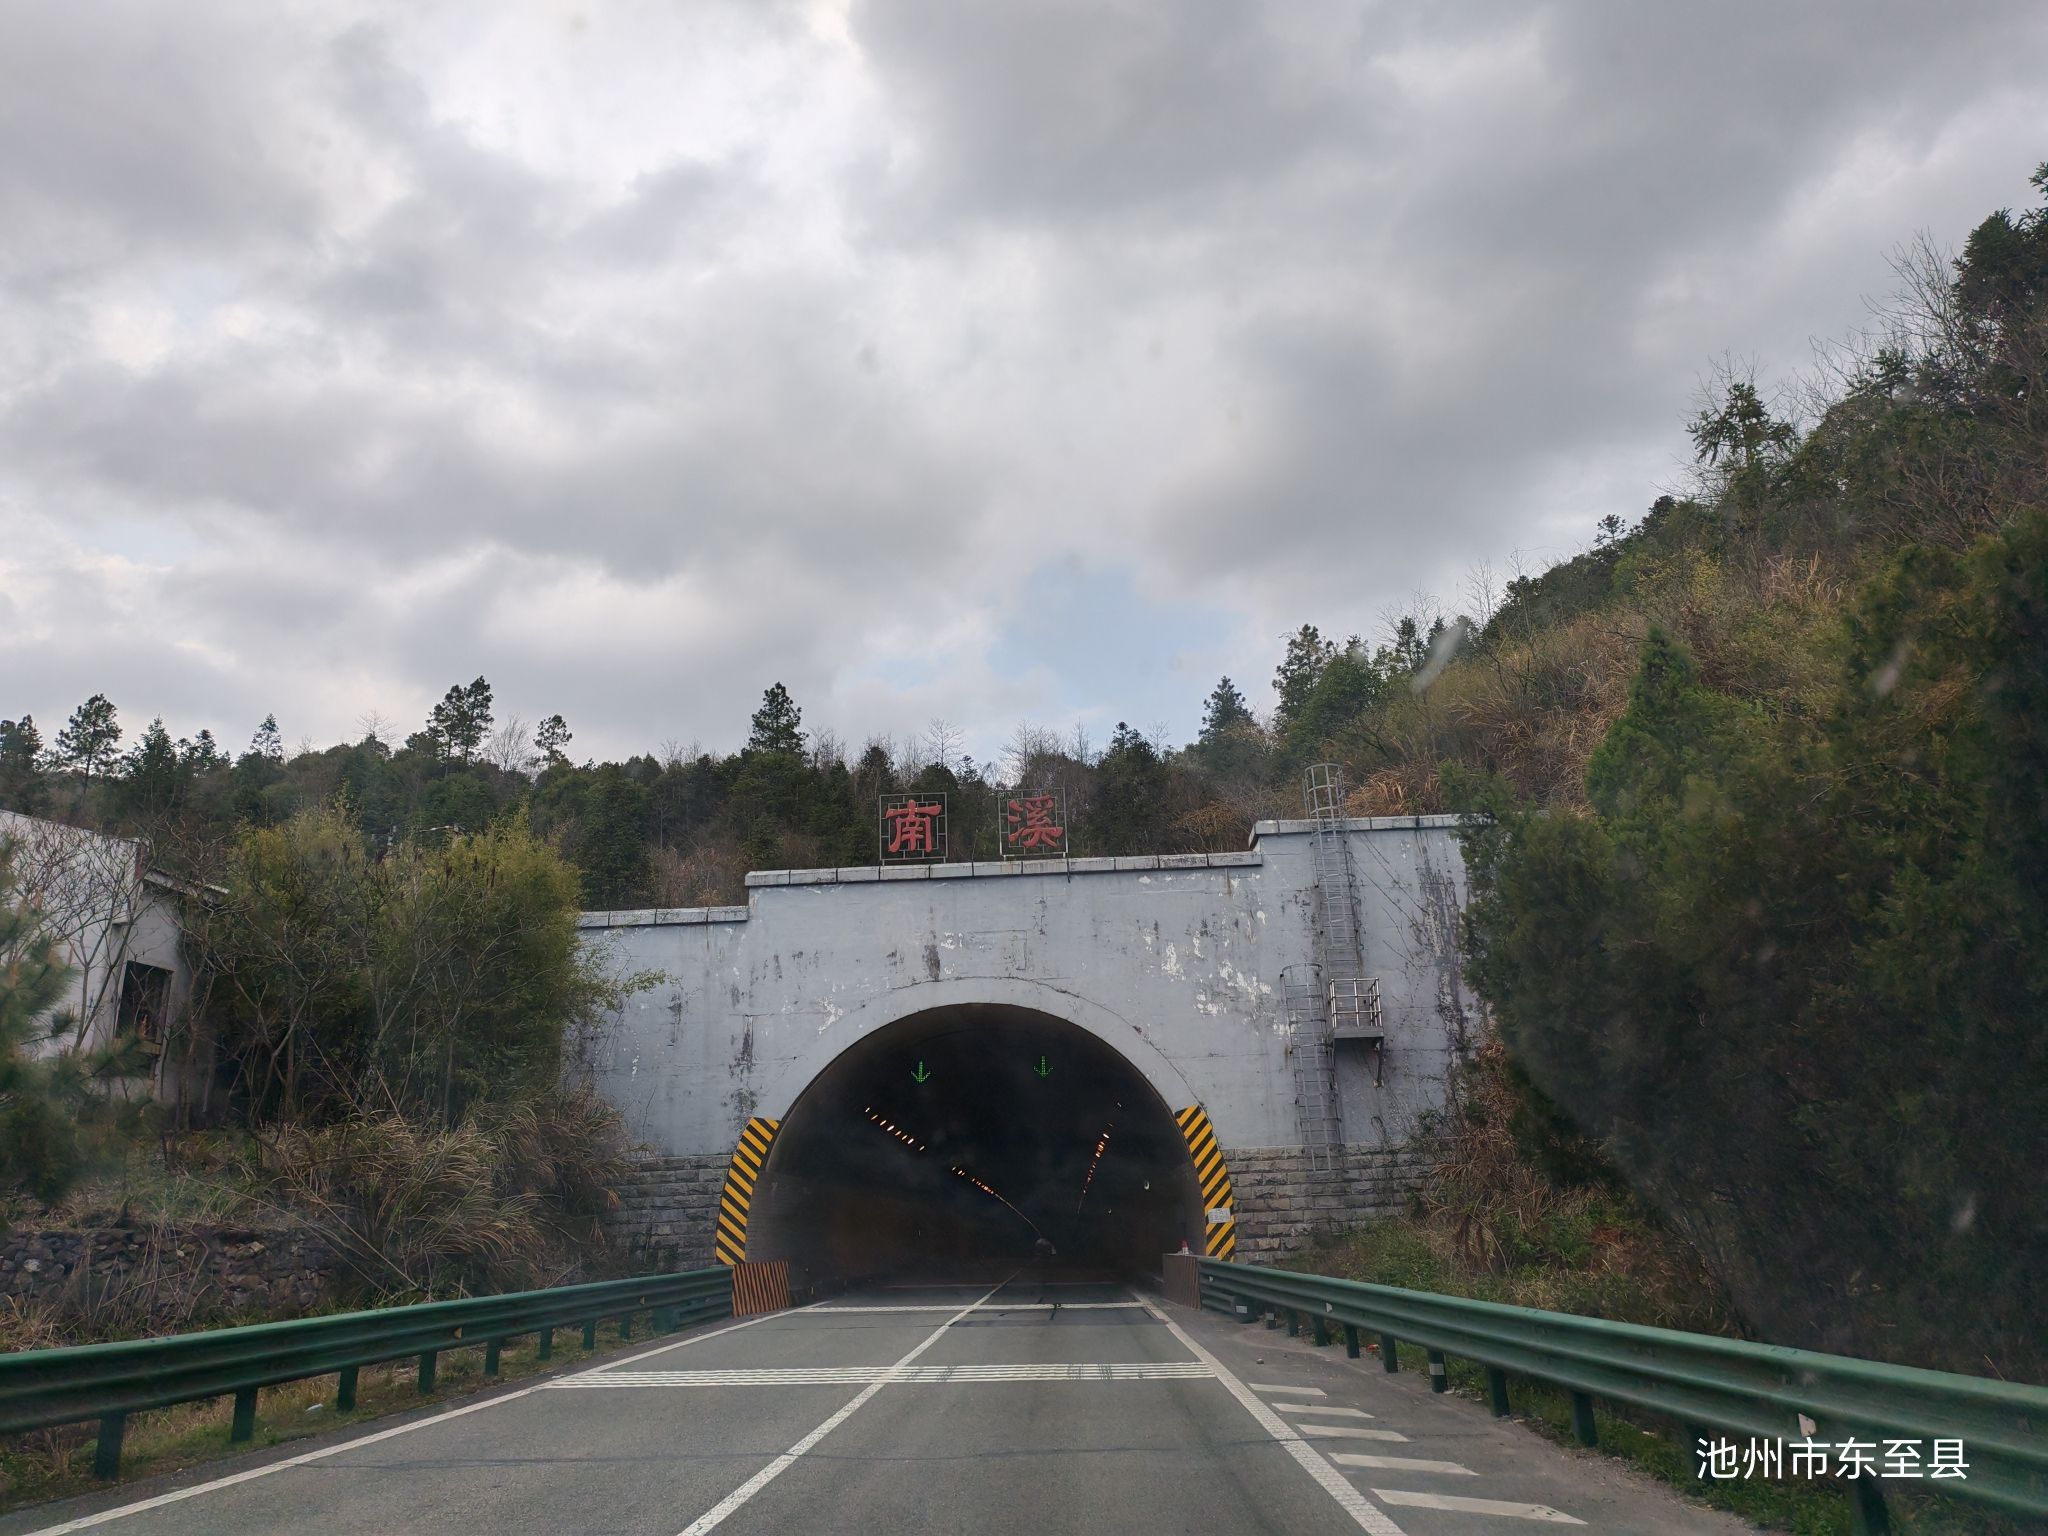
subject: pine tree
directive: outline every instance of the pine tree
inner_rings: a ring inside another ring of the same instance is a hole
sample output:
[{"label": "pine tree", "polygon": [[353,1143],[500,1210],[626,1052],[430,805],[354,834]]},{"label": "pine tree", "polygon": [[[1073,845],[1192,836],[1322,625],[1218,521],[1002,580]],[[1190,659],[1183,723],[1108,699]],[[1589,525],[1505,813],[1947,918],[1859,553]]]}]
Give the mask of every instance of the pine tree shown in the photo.
[{"label": "pine tree", "polygon": [[53,942],[39,933],[27,911],[16,903],[11,847],[0,841],[0,1190],[21,1190],[46,1203],[60,1196],[76,1177],[82,1162],[72,1116],[59,1099],[57,1076],[61,1063],[39,1058],[35,1043],[69,1021],[52,1014],[70,979]]},{"label": "pine tree", "polygon": [[575,861],[581,871],[583,900],[592,910],[630,907],[642,900],[648,863],[646,828],[649,795],[619,765],[608,763],[598,770],[591,785],[575,841]]},{"label": "pine tree", "polygon": [[180,756],[185,766],[194,773],[203,773],[221,765],[225,759],[210,729],[203,729],[189,742],[180,742]]},{"label": "pine tree", "polygon": [[59,761],[79,771],[88,783],[101,770],[110,765],[122,735],[115,707],[105,695],[96,693],[77,707],[56,739],[56,750]]},{"label": "pine tree", "polygon": [[281,765],[284,757],[280,731],[274,713],[265,716],[253,736],[247,756],[269,763]]},{"label": "pine tree", "polygon": [[466,686],[452,685],[430,714],[427,731],[445,757],[468,763],[488,736],[493,720],[493,698],[491,685],[481,675]]},{"label": "pine tree", "polygon": [[568,762],[565,749],[573,737],[562,715],[558,713],[546,717],[538,726],[534,740],[534,746],[541,759],[544,768],[553,767]]},{"label": "pine tree", "polygon": [[43,770],[41,737],[32,717],[25,714],[18,721],[0,720],[0,807],[32,815],[40,814],[47,808],[48,786]]},{"label": "pine tree", "polygon": [[1205,745],[1214,745],[1224,740],[1234,728],[1255,723],[1253,715],[1242,695],[1228,676],[1223,676],[1205,702],[1204,715],[1199,741]]},{"label": "pine tree", "polygon": [[764,692],[762,705],[753,713],[747,750],[758,753],[778,753],[799,757],[804,750],[805,736],[801,729],[801,714],[782,682],[778,681]]},{"label": "pine tree", "polygon": [[187,773],[161,719],[155,717],[134,748],[124,760],[124,775],[118,794],[123,809],[131,816],[148,817],[164,815],[175,809],[182,796]]},{"label": "pine tree", "polygon": [[1287,641],[1287,651],[1275,674],[1274,684],[1279,697],[1278,716],[1282,727],[1292,722],[1304,707],[1324,669],[1337,654],[1335,643],[1323,640],[1316,626],[1305,624]]}]

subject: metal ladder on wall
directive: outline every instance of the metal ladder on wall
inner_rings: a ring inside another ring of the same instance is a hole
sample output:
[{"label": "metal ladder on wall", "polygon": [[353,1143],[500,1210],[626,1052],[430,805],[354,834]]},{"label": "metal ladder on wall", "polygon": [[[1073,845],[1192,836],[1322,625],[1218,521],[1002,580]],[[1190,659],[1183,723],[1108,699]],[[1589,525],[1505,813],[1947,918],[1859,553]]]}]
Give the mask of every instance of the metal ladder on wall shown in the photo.
[{"label": "metal ladder on wall", "polygon": [[1344,1140],[1336,1078],[1336,1042],[1357,1039],[1373,1053],[1375,1086],[1383,1080],[1384,1028],[1377,977],[1366,975],[1358,911],[1357,884],[1343,827],[1344,784],[1341,766],[1327,763],[1309,766],[1304,778],[1304,805],[1312,825],[1314,912],[1312,986],[1298,975],[1286,975],[1299,1120],[1312,1171],[1338,1167]]},{"label": "metal ladder on wall", "polygon": [[1343,1137],[1335,1079],[1334,1043],[1326,1010],[1320,966],[1309,964],[1284,968],[1282,974],[1289,1031],[1288,1052],[1293,1072],[1298,1127],[1311,1174],[1337,1171],[1341,1165]]}]

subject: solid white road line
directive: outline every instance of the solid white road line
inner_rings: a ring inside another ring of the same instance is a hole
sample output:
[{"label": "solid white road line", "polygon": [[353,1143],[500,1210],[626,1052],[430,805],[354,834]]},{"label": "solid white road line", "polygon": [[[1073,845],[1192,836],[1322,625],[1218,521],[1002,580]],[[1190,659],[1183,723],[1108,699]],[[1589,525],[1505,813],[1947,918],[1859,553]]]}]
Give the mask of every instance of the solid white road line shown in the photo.
[{"label": "solid white road line", "polygon": [[1388,1430],[1359,1428],[1349,1426],[1305,1422],[1296,1426],[1303,1435],[1316,1438],[1334,1438],[1365,1439],[1393,1442],[1404,1442],[1409,1438],[1402,1434]]},{"label": "solid white road line", "polygon": [[1257,1392],[1287,1394],[1291,1395],[1321,1397],[1326,1395],[1323,1390],[1314,1387],[1254,1382],[1247,1382],[1247,1386]]},{"label": "solid white road line", "polygon": [[1328,1406],[1310,1403],[1293,1403],[1281,1402],[1270,1405],[1278,1412],[1325,1417],[1336,1417],[1366,1419],[1376,1418],[1373,1414],[1347,1407]]},{"label": "solid white road line", "polygon": [[1443,1510],[1562,1524],[1583,1525],[1583,1521],[1548,1506],[1532,1504],[1374,1488],[1373,1493],[1385,1502],[1393,1505]]},{"label": "solid white road line", "polygon": [[1461,1464],[1450,1461],[1339,1452],[1331,1454],[1331,1459],[1340,1465],[1351,1467],[1471,1476],[1476,1474]]},{"label": "solid white road line", "polygon": [[[321,1460],[446,1421],[522,1399],[551,1384],[545,1382],[506,1393],[258,1467],[40,1529],[28,1536],[61,1536],[103,1525],[130,1515],[145,1512]],[[621,1359],[611,1365],[623,1365],[726,1334],[786,1314],[770,1312]],[[610,1365],[594,1368],[601,1372]]]},{"label": "solid white road line", "polygon": [[876,1380],[800,1440],[684,1529],[680,1536],[703,1536],[747,1503],[758,1492],[819,1443],[943,1336],[949,1328],[1003,1288],[1012,1274],[977,1301],[962,1308],[895,1363],[880,1379]]},{"label": "solid white road line", "polygon": [[[1182,1346],[1215,1373],[1217,1379],[1273,1439],[1279,1442],[1307,1473],[1371,1536],[1404,1536],[1402,1529],[1361,1495],[1357,1489],[1297,1433],[1293,1426],[1273,1412],[1255,1393],[1155,1305],[1146,1301],[1144,1309],[1164,1325]],[[1293,1391],[1297,1388],[1262,1386],[1259,1391]],[[1320,1395],[1319,1389],[1306,1389]]]}]

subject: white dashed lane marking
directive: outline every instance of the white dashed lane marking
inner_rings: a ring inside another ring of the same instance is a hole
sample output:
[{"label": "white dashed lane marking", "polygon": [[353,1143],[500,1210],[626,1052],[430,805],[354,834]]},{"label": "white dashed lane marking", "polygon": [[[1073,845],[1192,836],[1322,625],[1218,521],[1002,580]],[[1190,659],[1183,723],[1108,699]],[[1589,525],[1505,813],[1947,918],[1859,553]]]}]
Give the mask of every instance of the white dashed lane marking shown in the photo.
[{"label": "white dashed lane marking", "polygon": [[[1374,1487],[1370,1490],[1383,1504],[1555,1524],[1582,1525],[1586,1522],[1547,1505]],[[1290,1427],[1316,1440],[1407,1442],[1409,1437],[1395,1431],[1324,1422],[1330,1418],[1371,1419],[1374,1415],[1357,1409],[1298,1401],[1276,1401],[1265,1405],[1270,1411],[1297,1416]],[[1471,1468],[1450,1460],[1342,1452],[1333,1447],[1317,1446],[1335,1466],[1366,1471],[1470,1477],[1478,1476]],[[1271,1395],[1285,1394],[1288,1398],[1324,1397],[1322,1389],[1267,1383],[1246,1383],[1252,1390]]]},{"label": "white dashed lane marking", "polygon": [[1560,1524],[1583,1525],[1583,1521],[1545,1505],[1443,1495],[1419,1492],[1375,1488],[1371,1491],[1384,1502],[1394,1506],[1424,1508]]},{"label": "white dashed lane marking", "polygon": [[[1294,1388],[1249,1384],[1240,1380],[1157,1306],[1147,1302],[1144,1309],[1167,1328],[1173,1337],[1197,1359],[1212,1369],[1218,1381],[1260,1425],[1332,1498],[1368,1536],[1405,1536],[1400,1526],[1370,1501],[1342,1474],[1301,1437],[1294,1426],[1254,1395],[1254,1391],[1289,1392]],[[1302,1389],[1321,1397],[1321,1389]]]},{"label": "white dashed lane marking", "polygon": [[[1011,1312],[1121,1310],[1139,1310],[1141,1305],[1136,1302],[1093,1302],[1061,1303],[1045,1302],[993,1305],[981,1310],[987,1314],[998,1315]],[[807,1309],[812,1314],[838,1315],[853,1314],[891,1314],[949,1313],[958,1309],[947,1305],[905,1304],[901,1305],[842,1305],[814,1306]]]},{"label": "white dashed lane marking", "polygon": [[1352,1453],[1333,1452],[1330,1459],[1344,1467],[1469,1476],[1477,1475],[1470,1469],[1453,1461]]},{"label": "white dashed lane marking", "polygon": [[911,1366],[896,1370],[886,1366],[804,1367],[679,1371],[608,1372],[602,1375],[568,1378],[546,1384],[546,1390],[582,1390],[628,1388],[688,1388],[864,1385],[884,1380],[893,1385],[1069,1381],[1134,1381],[1208,1379],[1215,1373],[1198,1361],[1118,1363],[962,1364],[946,1366]]}]

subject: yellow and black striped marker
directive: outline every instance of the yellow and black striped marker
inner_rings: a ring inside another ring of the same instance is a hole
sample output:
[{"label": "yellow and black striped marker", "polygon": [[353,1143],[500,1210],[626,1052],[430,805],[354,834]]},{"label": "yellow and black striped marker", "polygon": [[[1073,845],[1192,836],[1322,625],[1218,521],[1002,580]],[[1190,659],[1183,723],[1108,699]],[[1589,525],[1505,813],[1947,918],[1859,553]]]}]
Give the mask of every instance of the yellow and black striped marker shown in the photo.
[{"label": "yellow and black striped marker", "polygon": [[738,1141],[721,1194],[714,1245],[717,1262],[735,1267],[746,1259],[746,1238],[749,1204],[781,1122],[757,1116],[749,1120]]},{"label": "yellow and black striped marker", "polygon": [[1175,1117],[1188,1147],[1195,1168],[1202,1195],[1205,1224],[1204,1239],[1206,1256],[1227,1261],[1235,1257],[1236,1233],[1231,1182],[1210,1119],[1198,1105],[1180,1110]]}]

